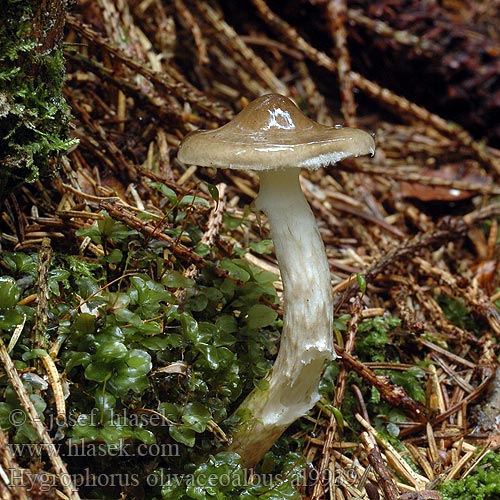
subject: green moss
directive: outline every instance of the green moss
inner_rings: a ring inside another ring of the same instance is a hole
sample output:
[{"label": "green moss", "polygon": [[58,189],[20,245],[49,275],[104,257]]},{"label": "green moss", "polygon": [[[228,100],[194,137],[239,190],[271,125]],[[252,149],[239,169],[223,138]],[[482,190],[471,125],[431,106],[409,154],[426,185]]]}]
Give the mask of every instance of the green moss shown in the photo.
[{"label": "green moss", "polygon": [[239,462],[239,456],[233,453],[223,452],[212,456],[205,462],[192,471],[181,476],[170,475],[163,470],[156,476],[163,479],[162,494],[164,499],[188,500],[192,499],[203,500],[210,498],[225,500],[241,499],[250,500],[300,500],[302,497],[295,487],[304,482],[303,474],[304,466],[303,460],[297,455],[289,453],[278,464],[273,456],[268,455],[265,460],[272,466],[256,470],[251,478],[248,470],[242,468]]},{"label": "green moss", "polygon": [[399,326],[402,321],[398,318],[384,317],[378,317],[362,322],[359,326],[358,333],[357,352],[360,358],[376,362],[381,362],[392,361],[389,352],[391,352],[390,331]]},{"label": "green moss", "polygon": [[8,0],[2,3],[2,23],[0,23],[0,149],[3,153],[0,160],[3,175],[0,179],[0,200],[20,183],[33,181],[42,176],[47,176],[54,173],[58,155],[76,142],[67,138],[68,107],[62,95],[62,89],[65,74],[64,61],[60,48],[56,47],[40,52],[32,31],[33,15],[32,2]]},{"label": "green moss", "polygon": [[480,324],[476,318],[474,318],[471,312],[460,298],[456,298],[443,294],[436,297],[436,298],[446,317],[448,319],[455,325],[463,329],[479,334],[480,330]]},{"label": "green moss", "polygon": [[[55,254],[49,269],[49,310],[47,328],[47,345],[60,344],[55,365],[69,383],[70,394],[67,400],[67,426],[62,430],[57,427],[55,409],[47,390],[36,386],[37,380],[25,380],[26,388],[38,398],[41,418],[53,434],[58,436],[64,459],[73,473],[81,472],[81,459],[85,458],[85,467],[111,477],[124,463],[152,499],[169,498],[238,498],[297,499],[295,470],[303,469],[296,456],[285,460],[290,448],[274,459],[275,466],[266,469],[262,484],[251,484],[235,455],[216,452],[224,448],[224,433],[230,435],[231,416],[241,400],[268,371],[274,354],[281,322],[272,306],[279,301],[274,287],[275,275],[256,268],[243,259],[223,259],[217,263],[228,273],[221,277],[208,263],[195,279],[187,278],[181,263],[165,260],[165,246],[161,242],[146,240],[140,233],[107,217],[79,231],[78,236],[87,236],[103,248],[103,257],[93,260]],[[37,303],[20,305],[23,299],[36,292],[38,255],[3,251],[0,255],[0,271],[6,275],[0,279],[0,334],[7,345],[17,328],[23,329],[10,354],[18,367],[28,372],[41,352],[33,347],[31,335]],[[37,438],[28,434],[30,427],[11,422],[10,415],[24,416],[4,377],[0,384],[0,426],[17,442],[32,442]],[[196,244],[199,228],[184,225],[184,219],[169,206],[165,209],[172,215],[172,234],[182,234]],[[87,497],[119,498],[119,489],[88,487],[84,492]],[[23,463],[29,463],[30,457],[22,451],[17,458]],[[172,206],[180,205],[174,193]]]},{"label": "green moss", "polygon": [[475,500],[497,500],[500,496],[500,453],[496,452],[490,452],[471,473],[466,478],[458,480],[446,482],[438,488],[441,493],[444,500],[469,500],[473,498]]}]

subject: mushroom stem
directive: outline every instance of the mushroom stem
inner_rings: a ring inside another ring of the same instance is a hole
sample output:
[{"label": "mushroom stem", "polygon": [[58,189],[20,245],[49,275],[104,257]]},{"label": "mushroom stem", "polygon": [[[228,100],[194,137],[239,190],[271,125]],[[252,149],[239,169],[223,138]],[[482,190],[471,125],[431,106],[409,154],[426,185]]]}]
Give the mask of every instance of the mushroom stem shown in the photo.
[{"label": "mushroom stem", "polygon": [[335,359],[336,355],[333,348],[333,305],[329,267],[323,243],[312,211],[301,189],[299,179],[300,168],[260,171],[260,191],[254,206],[267,215],[283,284],[284,320],[279,352],[272,370],[268,376],[268,387],[264,390],[257,388],[249,395],[238,409],[237,414],[241,416],[242,422],[233,435],[231,450],[241,455],[244,466],[252,466],[258,462],[287,427],[310,410],[319,399],[318,386],[325,360]]}]

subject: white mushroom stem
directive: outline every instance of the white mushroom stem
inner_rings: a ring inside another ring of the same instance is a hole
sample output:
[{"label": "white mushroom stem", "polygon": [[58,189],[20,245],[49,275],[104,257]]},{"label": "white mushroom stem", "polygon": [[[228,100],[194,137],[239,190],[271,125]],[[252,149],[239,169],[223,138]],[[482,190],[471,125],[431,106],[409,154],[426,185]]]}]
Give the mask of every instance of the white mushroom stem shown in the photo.
[{"label": "white mushroom stem", "polygon": [[247,397],[238,410],[243,422],[234,434],[231,449],[241,455],[244,466],[255,465],[287,427],[310,410],[319,399],[318,386],[325,360],[336,358],[333,346],[333,305],[329,267],[323,243],[312,211],[301,189],[299,179],[300,168],[290,168],[285,170],[274,170],[260,171],[260,191],[254,206],[267,215],[283,283],[284,321],[279,352],[271,372],[268,377],[268,388],[264,390],[256,389]]}]

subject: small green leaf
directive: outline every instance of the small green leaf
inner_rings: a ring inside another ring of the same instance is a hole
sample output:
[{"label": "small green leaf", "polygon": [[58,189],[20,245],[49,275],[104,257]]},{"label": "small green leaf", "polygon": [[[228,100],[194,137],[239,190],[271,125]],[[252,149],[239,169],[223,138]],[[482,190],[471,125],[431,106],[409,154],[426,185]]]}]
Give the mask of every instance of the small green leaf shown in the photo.
[{"label": "small green leaf", "polygon": [[99,433],[97,428],[95,424],[95,415],[80,414],[75,423],[71,427],[69,432],[71,440],[70,445],[77,445],[78,443],[87,441],[90,442],[97,440]]},{"label": "small green leaf", "polygon": [[98,227],[97,223],[93,223],[92,225],[78,229],[75,232],[76,235],[80,237],[87,237],[91,239],[94,243],[101,243],[101,234]]},{"label": "small green leaf", "polygon": [[224,315],[218,317],[216,321],[216,326],[224,332],[229,334],[234,333],[238,331],[238,325],[235,317],[228,315]]},{"label": "small green leaf", "polygon": [[48,283],[50,291],[55,295],[59,297],[60,293],[59,285],[68,286],[68,280],[71,275],[69,271],[59,268],[50,271],[49,276],[49,281]]},{"label": "small green leaf", "polygon": [[107,392],[98,392],[95,397],[96,408],[99,410],[102,419],[105,421],[112,417],[113,413],[116,403],[116,397],[111,394]]},{"label": "small green leaf", "polygon": [[211,196],[213,200],[217,203],[219,202],[219,192],[217,186],[215,186],[207,182],[205,183]]},{"label": "small green leaf", "polygon": [[189,447],[193,447],[195,443],[196,435],[195,430],[186,427],[173,425],[169,429],[170,436],[176,441]]},{"label": "small green leaf", "polygon": [[101,237],[115,242],[120,242],[125,240],[131,236],[138,233],[136,230],[130,228],[124,224],[115,220],[108,216],[103,219],[97,221],[97,226]]},{"label": "small green leaf", "polygon": [[121,324],[127,324],[132,325],[137,327],[142,324],[142,320],[140,316],[134,313],[126,308],[122,308],[124,309],[119,309],[114,312],[116,320]]},{"label": "small green leaf", "polygon": [[249,309],[246,320],[249,328],[257,330],[263,328],[272,324],[276,319],[278,315],[276,311],[269,307],[265,305],[261,304],[255,304]]},{"label": "small green leaf", "polygon": [[0,331],[5,330],[10,330],[15,328],[23,322],[25,317],[20,311],[14,308],[3,310],[0,314]]},{"label": "small green leaf", "polygon": [[155,434],[151,431],[147,429],[140,427],[138,427],[134,429],[134,437],[139,440],[146,444],[152,445],[151,444],[156,444],[156,438]]},{"label": "small green leaf", "polygon": [[345,425],[345,424],[342,413],[339,409],[335,407],[330,407],[336,422],[339,428],[340,432],[343,432]]},{"label": "small green leaf", "polygon": [[229,273],[229,275],[243,282],[247,282],[250,278],[250,274],[232,261],[226,260],[221,263],[221,267]]},{"label": "small green leaf", "polygon": [[127,368],[126,369],[127,373],[131,376],[135,376],[144,375],[148,373],[152,370],[152,365],[151,356],[146,351],[135,349],[128,352],[124,359]]},{"label": "small green leaf", "polygon": [[[140,332],[143,336],[145,335],[150,336],[157,335],[162,333],[162,328],[161,324],[155,321],[143,321],[139,324],[138,324],[134,330]],[[142,339],[141,342],[144,346],[147,346],[143,343],[148,341],[148,339],[143,337],[143,341]]]},{"label": "small green leaf", "polygon": [[199,343],[197,346],[198,350],[202,353],[204,357],[207,362],[209,368],[216,371],[219,367],[219,358],[217,348],[212,345],[207,344],[203,343]]},{"label": "small green leaf", "polygon": [[209,204],[207,200],[203,198],[193,195],[186,195],[182,197],[178,203],[179,206],[192,205],[201,205],[209,208]]},{"label": "small green leaf", "polygon": [[180,316],[180,320],[183,330],[183,331],[187,338],[193,342],[197,342],[199,338],[198,324],[194,318],[190,314],[185,313]]},{"label": "small green leaf", "polygon": [[171,288],[186,288],[194,286],[194,280],[185,277],[181,272],[173,270],[168,270],[163,276],[161,281],[164,286]]},{"label": "small green leaf", "polygon": [[0,429],[7,431],[13,427],[21,424],[28,419],[27,418],[26,414],[20,410],[13,412],[14,408],[11,404],[4,402],[0,402]]},{"label": "small green leaf", "polygon": [[72,327],[77,333],[86,335],[87,334],[95,334],[95,329],[96,317],[89,313],[80,313],[75,319]]},{"label": "small green leaf", "polygon": [[223,217],[223,220],[226,227],[230,230],[234,230],[241,226],[242,225],[246,223],[245,218],[241,217],[235,217],[226,213],[225,213]]},{"label": "small green leaf", "polygon": [[160,414],[164,416],[168,419],[174,422],[178,420],[180,412],[181,411],[178,405],[174,403],[164,402],[160,404],[158,410]]},{"label": "small green leaf", "polygon": [[175,192],[170,188],[164,184],[160,182],[152,182],[148,185],[160,193],[164,196],[169,200],[171,204],[175,204],[177,201],[177,196]]},{"label": "small green leaf", "polygon": [[182,419],[183,423],[188,427],[198,433],[200,433],[205,430],[208,423],[212,418],[209,410],[202,404],[198,402],[191,402],[186,405]]},{"label": "small green leaf", "polygon": [[100,436],[108,446],[105,447],[109,452],[115,455],[126,452],[126,447],[124,447],[124,440],[133,437],[133,430],[127,425],[118,425],[115,420],[104,425],[100,430],[99,434]]},{"label": "small green leaf", "polygon": [[132,376],[125,371],[120,371],[119,373],[111,377],[108,384],[109,389],[121,397],[129,391],[132,391],[137,394],[140,394],[149,388],[149,381],[146,375],[138,376]]},{"label": "small green leaf", "polygon": [[20,252],[5,252],[2,256],[5,263],[11,271],[23,274],[35,275],[37,271],[37,264],[34,257]]},{"label": "small green leaf", "polygon": [[391,422],[389,422],[386,426],[386,428],[389,434],[394,437],[398,437],[400,433],[400,427],[395,424]]},{"label": "small green leaf", "polygon": [[[209,496],[215,498],[224,498],[217,494],[217,491],[213,488],[206,484],[206,480],[204,476],[201,477],[205,480],[201,482],[197,480],[191,484],[187,484],[186,493],[190,499],[197,500],[206,500]],[[210,481],[213,482],[213,480]]]},{"label": "small green leaf", "polygon": [[120,342],[109,341],[101,344],[98,348],[95,355],[95,359],[105,362],[114,362],[118,361],[126,356],[128,351],[126,346]]},{"label": "small green leaf", "polygon": [[42,356],[44,356],[48,355],[46,350],[42,349],[31,349],[30,351],[23,353],[22,358],[25,361],[36,359]]},{"label": "small green leaf", "polygon": [[120,249],[116,248],[115,247],[108,255],[106,259],[109,263],[119,264],[123,259],[123,253]]},{"label": "small green leaf", "polygon": [[6,276],[0,276],[0,309],[5,309],[13,307],[17,304],[21,292],[15,281],[12,277]]},{"label": "small green leaf", "polygon": [[87,366],[84,373],[86,378],[93,381],[99,382],[103,382],[110,378],[112,374],[111,368],[107,364],[96,362],[97,363],[92,363]]},{"label": "small green leaf", "polygon": [[350,319],[351,316],[349,314],[345,314],[333,319],[334,320],[334,329],[335,329],[341,332],[347,330],[347,324]]},{"label": "small green leaf", "polygon": [[99,286],[96,281],[91,278],[87,276],[81,276],[75,279],[75,281],[77,288],[75,291],[82,297],[88,297],[98,292]]},{"label": "small green leaf", "polygon": [[203,257],[205,257],[209,255],[211,250],[211,247],[205,243],[199,242],[194,249],[195,253]]},{"label": "small green leaf", "polygon": [[256,253],[261,254],[268,254],[272,253],[273,244],[272,240],[265,240],[267,239],[256,242],[250,242],[248,247]]},{"label": "small green leaf", "polygon": [[66,364],[65,365],[65,370],[68,374],[75,366],[87,366],[90,362],[92,358],[90,354],[86,352],[70,352],[67,357],[65,357]]},{"label": "small green leaf", "polygon": [[365,279],[362,275],[357,273],[356,276],[356,280],[361,293],[363,294],[366,292],[366,288],[367,284]]},{"label": "small green leaf", "polygon": [[155,337],[144,338],[140,341],[142,346],[148,349],[153,351],[157,351],[165,349],[172,344],[171,339],[172,341],[172,336],[167,337],[153,336]]}]

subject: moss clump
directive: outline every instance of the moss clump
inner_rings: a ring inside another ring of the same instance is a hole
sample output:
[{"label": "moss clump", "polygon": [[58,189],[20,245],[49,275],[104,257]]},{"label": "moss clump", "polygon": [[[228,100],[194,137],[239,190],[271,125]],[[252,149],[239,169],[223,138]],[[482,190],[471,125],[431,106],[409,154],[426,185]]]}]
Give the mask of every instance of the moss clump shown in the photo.
[{"label": "moss clump", "polygon": [[50,20],[37,9],[36,2],[7,0],[2,3],[2,21],[0,25],[0,152],[0,166],[2,173],[0,180],[0,200],[20,183],[35,181],[40,175],[47,176],[54,172],[58,154],[71,146],[75,142],[67,138],[68,107],[62,95],[65,71],[63,58],[60,46],[62,27],[57,25],[58,33],[51,33]]},{"label": "moss clump", "polygon": [[500,496],[500,453],[496,452],[490,452],[474,470],[470,475],[460,480],[450,481],[445,483],[438,488],[442,494],[443,500],[469,500],[473,498],[476,500],[497,500]]},{"label": "moss clump", "polygon": [[[23,328],[10,353],[41,419],[55,440],[71,474],[80,475],[84,469],[96,477],[113,478],[109,483],[84,482],[79,493],[88,498],[119,498],[123,488],[137,486],[144,489],[144,498],[191,498],[299,499],[296,489],[304,463],[295,454],[284,451],[278,456],[269,455],[259,470],[259,484],[240,464],[237,456],[223,452],[232,428],[240,423],[232,416],[241,399],[253,389],[253,381],[263,379],[270,367],[282,321],[274,309],[279,300],[274,286],[275,274],[256,268],[241,258],[222,258],[218,265],[227,272],[221,274],[208,262],[195,279],[186,277],[182,262],[164,258],[168,250],[162,242],[145,239],[140,233],[107,216],[78,231],[78,237],[88,237],[102,249],[102,256],[94,259],[54,254],[47,273],[48,304],[47,321],[41,345],[35,345],[31,334],[36,320],[36,302],[25,303],[25,298],[37,293],[38,254],[2,251],[0,261],[0,337],[8,346],[13,334]],[[12,444],[34,444],[37,440],[13,389],[0,377],[0,428],[8,433]],[[60,424],[54,402],[45,381],[31,372],[39,357],[57,347],[56,366],[69,385],[64,426]],[[200,227],[189,223],[190,214],[183,196],[178,198],[172,190],[164,210],[171,237],[192,241],[194,250],[206,253],[207,249],[200,241]],[[33,459],[28,447],[16,448],[19,466],[30,467]]]}]

